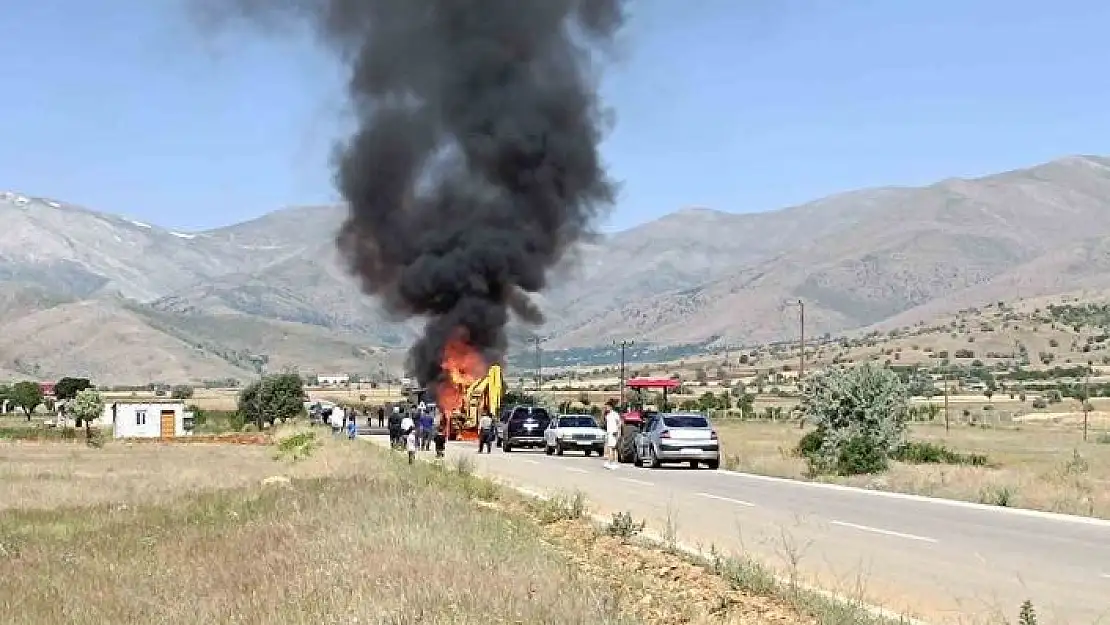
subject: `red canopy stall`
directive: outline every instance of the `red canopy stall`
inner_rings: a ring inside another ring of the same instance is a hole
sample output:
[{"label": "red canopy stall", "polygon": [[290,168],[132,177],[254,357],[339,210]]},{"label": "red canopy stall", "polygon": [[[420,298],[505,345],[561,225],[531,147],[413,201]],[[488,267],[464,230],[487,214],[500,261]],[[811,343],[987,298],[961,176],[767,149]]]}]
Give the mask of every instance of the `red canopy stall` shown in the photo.
[{"label": "red canopy stall", "polygon": [[677,389],[680,385],[680,381],[672,378],[654,377],[638,377],[626,380],[626,387],[637,390],[637,391],[658,389],[662,390],[664,407],[666,405],[667,391]]}]

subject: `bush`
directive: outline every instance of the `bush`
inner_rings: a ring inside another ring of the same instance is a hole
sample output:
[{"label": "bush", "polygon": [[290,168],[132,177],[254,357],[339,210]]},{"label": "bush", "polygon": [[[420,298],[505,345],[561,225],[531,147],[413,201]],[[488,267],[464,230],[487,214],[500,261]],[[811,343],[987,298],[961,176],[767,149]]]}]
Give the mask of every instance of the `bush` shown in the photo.
[{"label": "bush", "polygon": [[980,454],[963,454],[950,449],[943,445],[929,442],[911,441],[900,446],[891,454],[891,458],[903,462],[913,464],[942,464],[984,466],[988,464],[987,456]]},{"label": "bush", "polygon": [[807,419],[816,426],[815,431],[803,437],[796,452],[805,457],[813,474],[832,473],[843,475],[880,472],[886,468],[888,457],[903,441],[908,411],[908,393],[895,372],[871,363],[850,369],[828,369],[814,378],[803,399],[802,408]]},{"label": "bush", "polygon": [[184,385],[179,385],[172,388],[171,393],[171,398],[176,399],[188,399],[192,398],[194,394],[194,390],[192,386]]},{"label": "bush", "polygon": [[809,458],[817,454],[820,450],[823,440],[820,432],[814,430],[806,434],[800,439],[795,451],[797,455],[803,458]]},{"label": "bush", "polygon": [[843,476],[878,473],[886,470],[888,466],[888,459],[881,447],[865,436],[857,436],[847,440],[840,448],[835,467],[836,474]]}]

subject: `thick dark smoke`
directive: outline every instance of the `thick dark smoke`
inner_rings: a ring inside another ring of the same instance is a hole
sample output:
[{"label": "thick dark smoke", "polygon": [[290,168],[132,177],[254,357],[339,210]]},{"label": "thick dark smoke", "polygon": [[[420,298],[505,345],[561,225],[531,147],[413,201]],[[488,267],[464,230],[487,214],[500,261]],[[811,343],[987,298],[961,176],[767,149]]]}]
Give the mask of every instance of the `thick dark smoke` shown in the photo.
[{"label": "thick dark smoke", "polygon": [[337,150],[336,183],[351,210],[336,242],[366,293],[377,296],[397,319],[423,315],[428,321],[423,335],[410,351],[410,366],[422,385],[440,380],[443,345],[460,328],[489,361],[503,360],[510,311],[531,324],[543,323],[542,315],[528,297],[546,287],[547,274],[570,247],[592,233],[592,227],[614,199],[614,188],[602,165],[598,149],[606,119],[597,97],[591,55],[605,48],[626,17],[622,0],[237,0],[236,9],[251,17],[293,16],[314,28],[349,67],[349,96],[358,120],[358,130]]}]

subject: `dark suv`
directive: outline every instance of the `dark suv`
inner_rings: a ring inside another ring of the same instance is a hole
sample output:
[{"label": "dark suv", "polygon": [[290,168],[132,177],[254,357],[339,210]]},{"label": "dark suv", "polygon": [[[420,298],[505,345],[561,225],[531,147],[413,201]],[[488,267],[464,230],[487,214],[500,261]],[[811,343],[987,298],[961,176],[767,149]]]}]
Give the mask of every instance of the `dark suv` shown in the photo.
[{"label": "dark suv", "polygon": [[545,445],[545,438],[544,433],[552,419],[546,408],[530,406],[517,406],[507,413],[500,442],[503,452],[509,452],[518,447],[540,448]]}]

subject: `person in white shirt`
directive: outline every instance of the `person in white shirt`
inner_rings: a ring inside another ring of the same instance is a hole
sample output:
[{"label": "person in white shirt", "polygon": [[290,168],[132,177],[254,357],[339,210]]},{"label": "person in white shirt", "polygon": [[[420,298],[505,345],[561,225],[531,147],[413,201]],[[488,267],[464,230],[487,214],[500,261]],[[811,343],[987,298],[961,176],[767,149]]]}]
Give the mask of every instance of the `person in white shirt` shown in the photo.
[{"label": "person in white shirt", "polygon": [[[418,438],[416,429],[414,426],[410,428],[405,436],[405,441],[408,460],[409,464],[413,465],[418,448]],[[409,419],[409,420],[411,424],[411,419]]]},{"label": "person in white shirt", "polygon": [[345,411],[341,406],[337,405],[332,408],[329,422],[332,429],[333,435],[338,435],[341,431],[345,421]]},{"label": "person in white shirt", "polygon": [[605,426],[606,432],[606,439],[605,444],[607,461],[604,466],[608,469],[614,469],[619,466],[617,452],[617,443],[619,438],[621,426],[621,418],[616,409],[616,401],[611,399],[606,402]]},{"label": "person in white shirt", "polygon": [[409,433],[415,431],[415,423],[411,416],[407,412],[402,419],[400,425],[401,435],[407,437]]}]

